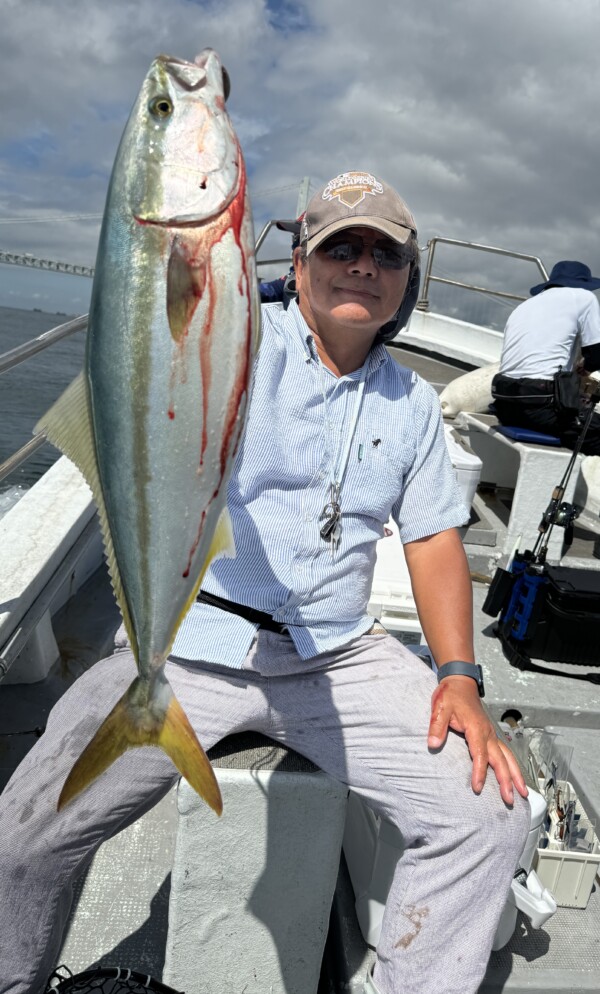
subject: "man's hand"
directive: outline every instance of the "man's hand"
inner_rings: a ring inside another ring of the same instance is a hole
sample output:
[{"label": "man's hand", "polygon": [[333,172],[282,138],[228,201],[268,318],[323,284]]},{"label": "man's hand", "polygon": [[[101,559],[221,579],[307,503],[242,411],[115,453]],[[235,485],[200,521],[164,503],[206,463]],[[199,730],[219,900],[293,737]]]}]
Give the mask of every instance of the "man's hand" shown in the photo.
[{"label": "man's hand", "polygon": [[505,803],[512,804],[514,800],[513,785],[524,798],[529,793],[518,763],[508,746],[499,739],[494,725],[482,705],[475,681],[468,676],[451,676],[443,679],[432,696],[432,715],[429,728],[428,745],[431,749],[441,748],[446,740],[449,728],[464,735],[473,763],[472,786],[475,793],[480,793],[485,782],[488,764],[493,769],[500,787],[500,792]]}]

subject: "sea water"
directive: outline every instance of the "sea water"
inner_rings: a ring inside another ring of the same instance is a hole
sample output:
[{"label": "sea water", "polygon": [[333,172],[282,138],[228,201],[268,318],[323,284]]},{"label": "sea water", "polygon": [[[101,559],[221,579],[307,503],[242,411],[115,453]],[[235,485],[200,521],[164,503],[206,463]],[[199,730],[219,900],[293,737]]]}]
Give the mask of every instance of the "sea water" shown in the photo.
[{"label": "sea water", "polygon": [[[85,331],[80,331],[58,342],[22,363],[0,374],[0,464],[31,439],[35,424],[82,369],[85,349]],[[69,320],[72,316],[0,307],[0,355]],[[0,482],[0,518],[19,498],[60,456],[60,452],[48,443],[33,454],[28,461]]]}]

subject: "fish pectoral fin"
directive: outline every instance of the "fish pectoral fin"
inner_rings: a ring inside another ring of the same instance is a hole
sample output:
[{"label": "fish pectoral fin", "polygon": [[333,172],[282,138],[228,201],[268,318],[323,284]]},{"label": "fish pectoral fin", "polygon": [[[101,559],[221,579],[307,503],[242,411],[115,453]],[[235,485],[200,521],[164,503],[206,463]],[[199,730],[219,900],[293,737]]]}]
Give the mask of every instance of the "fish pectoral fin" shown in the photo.
[{"label": "fish pectoral fin", "polygon": [[236,554],[232,524],[228,509],[226,505],[221,512],[205,559],[195,584],[176,621],[168,646],[167,655],[171,650],[176,634],[186,615],[197,597],[202,581],[209,566],[214,559],[221,558],[235,558]]},{"label": "fish pectoral fin", "polygon": [[73,461],[85,478],[92,492],[98,511],[108,567],[115,596],[120,609],[134,656],[138,659],[138,646],[116,558],[103,495],[97,459],[87,380],[83,371],[66,389],[50,409],[43,415],[35,426],[34,431],[43,431],[50,442]]},{"label": "fish pectoral fin", "polygon": [[208,567],[213,559],[222,558],[235,558],[236,554],[232,522],[227,506],[225,506],[221,512],[216,526],[202,571],[201,578],[202,579]]},{"label": "fish pectoral fin", "polygon": [[57,807],[58,812],[101,775],[114,761],[128,749],[148,745],[158,746],[169,756],[179,771],[207,804],[219,815],[222,811],[222,799],[214,771],[185,714],[166,680],[160,682],[161,693],[151,697],[146,704],[140,703],[140,679],[136,678],[105,720],[73,766],[62,788]]}]

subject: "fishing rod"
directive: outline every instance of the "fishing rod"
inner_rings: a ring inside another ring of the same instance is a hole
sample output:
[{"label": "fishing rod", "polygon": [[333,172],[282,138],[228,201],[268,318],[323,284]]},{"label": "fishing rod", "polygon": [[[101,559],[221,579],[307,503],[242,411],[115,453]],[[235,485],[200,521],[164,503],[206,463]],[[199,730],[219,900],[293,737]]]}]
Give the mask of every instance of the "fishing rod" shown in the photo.
[{"label": "fishing rod", "polygon": [[570,459],[560,482],[554,489],[549,503],[542,516],[538,529],[538,536],[531,554],[533,563],[545,564],[549,542],[554,526],[565,528],[564,547],[568,548],[572,544],[574,535],[574,523],[581,512],[582,508],[563,499],[574,467],[593,416],[596,403],[600,401],[600,387],[589,394],[589,407],[580,433],[577,440]]}]

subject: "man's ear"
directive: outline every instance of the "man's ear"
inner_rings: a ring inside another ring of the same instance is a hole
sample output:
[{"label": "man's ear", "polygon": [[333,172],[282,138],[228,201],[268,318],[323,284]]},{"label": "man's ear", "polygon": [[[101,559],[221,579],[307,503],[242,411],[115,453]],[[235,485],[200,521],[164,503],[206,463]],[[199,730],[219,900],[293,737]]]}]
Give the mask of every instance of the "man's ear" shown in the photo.
[{"label": "man's ear", "polygon": [[296,247],[293,252],[292,259],[295,275],[296,286],[295,287],[297,294],[300,290],[301,286],[303,268],[305,264],[302,259],[302,253],[300,247]]}]

